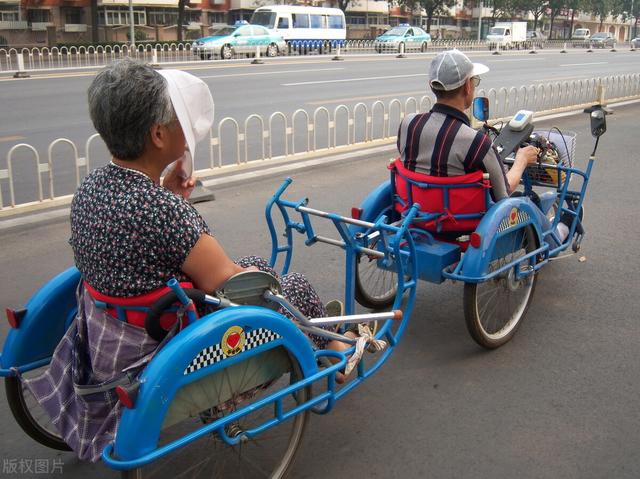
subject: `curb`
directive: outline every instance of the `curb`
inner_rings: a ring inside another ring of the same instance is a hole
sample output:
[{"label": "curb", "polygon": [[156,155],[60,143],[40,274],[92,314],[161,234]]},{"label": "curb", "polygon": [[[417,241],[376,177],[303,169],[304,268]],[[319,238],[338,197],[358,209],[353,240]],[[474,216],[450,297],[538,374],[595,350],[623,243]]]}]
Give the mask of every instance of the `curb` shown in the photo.
[{"label": "curb", "polygon": [[[252,181],[271,178],[277,176],[289,175],[294,172],[298,172],[335,164],[341,162],[353,161],[359,158],[394,151],[396,147],[395,138],[386,145],[376,146],[338,154],[293,162],[284,163],[267,168],[262,168],[250,171],[230,174],[209,179],[202,179],[203,188],[211,189],[217,187],[221,189]],[[70,213],[70,208],[66,207],[53,210],[21,215],[2,220],[0,220],[0,232],[6,232],[31,226],[42,226],[68,220]]]}]

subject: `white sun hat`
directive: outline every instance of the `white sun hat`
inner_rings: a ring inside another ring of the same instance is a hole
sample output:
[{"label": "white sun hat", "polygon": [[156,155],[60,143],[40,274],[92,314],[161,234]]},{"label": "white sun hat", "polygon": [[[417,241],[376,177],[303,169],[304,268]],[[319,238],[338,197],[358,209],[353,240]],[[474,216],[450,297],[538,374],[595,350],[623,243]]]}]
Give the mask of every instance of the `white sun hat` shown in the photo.
[{"label": "white sun hat", "polygon": [[187,172],[189,177],[193,169],[193,164],[196,144],[207,136],[214,120],[214,102],[210,91],[206,83],[199,78],[183,71],[169,69],[157,71],[167,80],[168,90],[173,107],[184,134],[191,158],[191,165],[183,165],[192,170]]},{"label": "white sun hat", "polygon": [[452,49],[439,53],[432,61],[430,65],[430,83],[431,87],[437,90],[443,90],[448,91],[456,89],[463,85],[468,78],[483,74],[489,71],[488,67],[482,64],[474,63],[463,53],[456,49]]}]

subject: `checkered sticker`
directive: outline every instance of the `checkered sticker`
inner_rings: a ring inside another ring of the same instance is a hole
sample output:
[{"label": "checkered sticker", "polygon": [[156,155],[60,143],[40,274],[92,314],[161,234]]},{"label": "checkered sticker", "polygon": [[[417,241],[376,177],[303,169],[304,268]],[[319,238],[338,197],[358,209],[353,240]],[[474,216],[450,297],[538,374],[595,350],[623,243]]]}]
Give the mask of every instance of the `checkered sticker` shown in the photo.
[{"label": "checkered sticker", "polygon": [[498,228],[498,233],[502,232],[513,226],[526,222],[531,217],[525,211],[521,211],[513,208],[510,214],[501,221]]},{"label": "checkered sticker", "polygon": [[[219,362],[228,357],[224,352],[222,344],[219,343],[202,350],[191,362],[184,371],[183,375],[187,375],[200,369]],[[270,330],[263,328],[258,328],[250,331],[246,332],[246,338],[244,344],[239,352],[243,352],[273,341],[280,338],[280,335]]]}]

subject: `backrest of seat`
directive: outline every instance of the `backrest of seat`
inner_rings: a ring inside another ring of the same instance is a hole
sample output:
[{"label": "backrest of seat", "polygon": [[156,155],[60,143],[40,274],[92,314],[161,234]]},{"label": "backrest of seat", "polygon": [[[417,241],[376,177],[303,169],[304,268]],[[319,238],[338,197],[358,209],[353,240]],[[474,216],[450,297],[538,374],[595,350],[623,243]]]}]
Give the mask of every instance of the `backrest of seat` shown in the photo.
[{"label": "backrest of seat", "polygon": [[484,172],[478,171],[465,175],[446,177],[436,177],[414,172],[406,169],[402,163],[401,159],[397,159],[392,167],[395,171],[395,189],[397,199],[394,206],[396,210],[401,213],[407,209],[414,203],[419,203],[423,214],[440,214],[439,218],[422,223],[416,223],[417,226],[427,230],[440,232],[447,231],[465,232],[475,230],[483,215],[489,207],[490,193],[490,181],[483,178]]},{"label": "backrest of seat", "polygon": [[[167,287],[162,287],[139,296],[129,297],[128,298],[107,296],[99,292],[85,281],[84,286],[94,300],[104,303],[106,312],[115,318],[139,327],[144,328],[145,326],[144,321],[147,315],[148,309],[160,298],[172,290]],[[169,329],[176,320],[176,312],[166,312],[161,315],[160,322],[161,326],[165,329]],[[182,288],[192,288],[193,284],[189,282],[180,282]]]}]

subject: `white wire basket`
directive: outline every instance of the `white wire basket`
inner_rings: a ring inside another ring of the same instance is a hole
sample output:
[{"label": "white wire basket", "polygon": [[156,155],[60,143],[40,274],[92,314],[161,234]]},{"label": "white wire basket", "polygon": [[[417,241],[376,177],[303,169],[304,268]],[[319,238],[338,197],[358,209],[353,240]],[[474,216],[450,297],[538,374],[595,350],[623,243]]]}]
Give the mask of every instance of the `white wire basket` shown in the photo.
[{"label": "white wire basket", "polygon": [[533,133],[545,137],[556,146],[558,154],[557,163],[555,159],[547,159],[541,163],[530,165],[526,170],[533,181],[541,185],[559,188],[563,185],[567,177],[567,173],[559,169],[558,166],[569,168],[573,167],[575,156],[576,139],[577,135],[575,132],[567,131],[562,131],[562,133],[555,129],[549,130],[537,130]]}]

